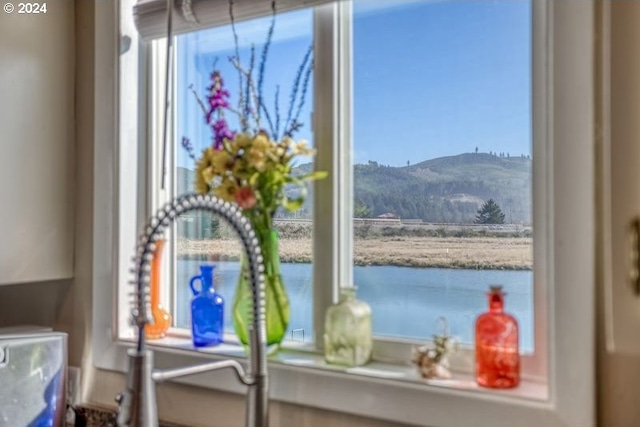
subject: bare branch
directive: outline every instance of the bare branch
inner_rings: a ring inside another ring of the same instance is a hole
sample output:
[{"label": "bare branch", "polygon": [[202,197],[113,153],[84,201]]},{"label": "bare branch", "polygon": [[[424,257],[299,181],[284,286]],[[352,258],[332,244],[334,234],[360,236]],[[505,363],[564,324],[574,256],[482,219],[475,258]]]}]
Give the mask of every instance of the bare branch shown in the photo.
[{"label": "bare branch", "polygon": [[265,71],[269,48],[272,40],[275,27],[276,15],[276,5],[275,0],[272,0],[271,4],[272,14],[270,26],[268,32],[266,41],[263,47],[259,68],[258,79],[258,104],[261,105],[263,101],[263,83]]},{"label": "bare branch", "polygon": [[[235,25],[235,19],[233,9],[234,0],[229,0],[229,10],[232,32],[233,32],[235,49],[235,60],[240,64],[239,40]],[[242,72],[238,69],[239,85],[239,91],[238,110],[242,112],[244,104],[243,87],[243,77]],[[241,115],[240,120],[241,128],[243,132],[247,132],[248,124],[245,116]]]},{"label": "bare branch", "polygon": [[[303,85],[302,92],[297,109],[293,122],[294,123],[299,123],[299,117],[305,102],[311,75],[313,70],[314,60],[312,59],[308,66],[308,67],[305,73]],[[299,124],[302,126],[302,123]]]},{"label": "bare branch", "polygon": [[275,121],[276,119],[275,132],[274,139],[278,140],[279,138],[280,126],[280,119],[279,102],[279,98],[280,86],[278,85],[276,86],[275,99]]},{"label": "bare branch", "polygon": [[192,83],[191,85],[190,83],[189,88],[200,106],[202,110],[205,115],[206,116],[208,112],[206,107],[204,103],[195,90]]},{"label": "bare branch", "polygon": [[302,63],[298,69],[294,81],[290,98],[289,105],[286,122],[285,123],[285,129],[290,129],[290,124],[292,117],[293,110],[298,94],[300,83],[301,78],[304,71],[310,59],[312,51],[312,46],[310,46],[305,55]]},{"label": "bare branch", "polygon": [[[251,77],[250,72],[244,69],[240,63],[236,59],[232,58],[231,63],[233,67],[237,69],[239,73],[245,77],[247,86],[247,92],[251,94],[254,98],[254,100],[257,99],[257,91],[255,85],[255,83]],[[255,109],[249,109],[251,114],[258,124],[259,120],[257,117]],[[248,105],[248,102],[243,110],[245,112],[244,116],[243,114],[245,122],[247,117],[246,113]],[[246,100],[249,101],[250,97]],[[247,125],[248,128],[248,122]]]}]

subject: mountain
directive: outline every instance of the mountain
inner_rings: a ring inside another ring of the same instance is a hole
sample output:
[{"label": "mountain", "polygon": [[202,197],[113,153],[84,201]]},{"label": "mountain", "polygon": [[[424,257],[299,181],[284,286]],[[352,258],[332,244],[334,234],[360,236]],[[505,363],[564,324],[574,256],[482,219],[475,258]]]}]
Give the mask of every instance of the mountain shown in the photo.
[{"label": "mountain", "polygon": [[[481,204],[490,197],[502,208],[507,223],[530,224],[532,200],[531,159],[522,157],[505,157],[484,153],[465,153],[458,155],[438,158],[400,167],[385,166],[373,161],[354,165],[355,197],[360,215],[374,217],[389,214],[405,219],[419,219],[426,222],[445,223],[472,223]],[[193,171],[178,167],[178,192],[193,188]],[[309,200],[295,216],[306,217],[311,214]],[[305,173],[311,170],[312,164],[304,164],[294,168],[294,173]]]},{"label": "mountain", "polygon": [[460,155],[437,158],[402,167],[390,167],[371,162],[354,166],[355,182],[355,198],[369,208],[373,217],[388,213],[407,219],[420,219],[427,222],[472,223],[477,210],[482,203],[490,198],[494,199],[506,215],[506,222],[531,224],[531,196],[532,192],[531,171],[531,159],[523,157],[505,157],[484,153],[465,153]]}]

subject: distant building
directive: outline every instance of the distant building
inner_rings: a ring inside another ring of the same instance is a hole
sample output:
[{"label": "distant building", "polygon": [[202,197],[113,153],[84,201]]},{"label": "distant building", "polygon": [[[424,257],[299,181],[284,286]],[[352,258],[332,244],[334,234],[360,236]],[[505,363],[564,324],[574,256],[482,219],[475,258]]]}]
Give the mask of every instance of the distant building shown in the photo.
[{"label": "distant building", "polygon": [[394,213],[388,212],[377,216],[376,218],[383,219],[399,219],[400,217]]}]

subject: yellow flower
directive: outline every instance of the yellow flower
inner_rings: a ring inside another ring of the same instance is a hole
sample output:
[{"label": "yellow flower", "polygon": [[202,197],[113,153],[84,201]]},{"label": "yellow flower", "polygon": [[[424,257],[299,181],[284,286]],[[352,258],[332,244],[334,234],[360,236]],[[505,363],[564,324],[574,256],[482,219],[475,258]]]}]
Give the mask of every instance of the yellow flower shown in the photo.
[{"label": "yellow flower", "polygon": [[216,151],[211,147],[207,147],[203,152],[203,154],[201,159],[205,159],[206,158],[209,162]]},{"label": "yellow flower", "polygon": [[267,155],[272,145],[268,138],[263,134],[258,134],[253,140],[250,147],[247,152],[246,156],[249,166],[254,168],[262,173],[266,168],[266,163]]},{"label": "yellow flower", "polygon": [[195,180],[195,188],[198,193],[207,193],[209,190],[211,181],[213,180],[213,172],[211,169],[210,159],[206,150],[203,153],[203,155],[197,163],[196,167]]},{"label": "yellow flower", "polygon": [[209,192],[209,185],[203,180],[201,175],[199,173],[197,176],[196,174],[195,186],[196,192],[201,194],[205,194]]},{"label": "yellow flower", "polygon": [[211,163],[213,167],[213,171],[217,174],[222,174],[232,166],[233,159],[227,151],[223,150],[212,150],[211,159]]},{"label": "yellow flower", "polygon": [[[279,206],[295,210],[299,206],[294,206],[282,196],[287,178],[291,176],[291,162],[294,157],[301,155],[312,155],[316,152],[304,140],[297,142],[287,136],[279,141],[271,140],[266,133],[261,132],[255,135],[249,134],[237,134],[233,140],[226,140],[223,149],[216,150],[210,147],[204,151],[196,166],[196,190],[200,193],[211,193],[223,200],[230,202],[236,202],[248,210],[256,209],[260,213],[271,212]],[[321,178],[310,174],[300,177],[302,181]],[[302,187],[303,182],[297,183]]]},{"label": "yellow flower", "polygon": [[252,141],[252,137],[245,133],[241,133],[236,135],[234,139],[233,143],[238,149],[242,148],[246,148],[251,145]]},{"label": "yellow flower", "polygon": [[266,166],[265,161],[266,157],[265,153],[254,147],[252,147],[247,154],[248,160],[249,165],[259,171],[264,171]]},{"label": "yellow flower", "polygon": [[294,149],[296,154],[306,156],[315,154],[315,150],[308,147],[308,143],[306,140],[302,140],[297,143],[296,144]]},{"label": "yellow flower", "polygon": [[235,184],[232,180],[228,179],[224,179],[219,185],[213,188],[213,194],[221,199],[225,201],[232,202],[234,201],[234,195],[236,188]]},{"label": "yellow flower", "polygon": [[231,172],[234,176],[238,177],[242,177],[247,174],[246,167],[246,161],[244,158],[240,158],[235,161]]},{"label": "yellow flower", "polygon": [[214,180],[215,175],[211,166],[204,168],[201,173],[201,175],[205,182],[209,184]]},{"label": "yellow flower", "polygon": [[254,139],[251,147],[266,153],[266,151],[270,148],[271,144],[267,136],[261,133],[257,135]]}]

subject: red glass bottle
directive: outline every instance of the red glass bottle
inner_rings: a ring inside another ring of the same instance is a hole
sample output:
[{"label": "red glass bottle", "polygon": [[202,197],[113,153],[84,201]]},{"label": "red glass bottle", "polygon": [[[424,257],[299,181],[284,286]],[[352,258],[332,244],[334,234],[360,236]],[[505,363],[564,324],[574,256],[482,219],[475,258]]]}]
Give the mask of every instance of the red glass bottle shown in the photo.
[{"label": "red glass bottle", "polygon": [[492,388],[510,388],[515,387],[519,384],[520,372],[520,361],[518,345],[518,325],[516,319],[503,311],[504,305],[504,295],[501,286],[491,286],[488,294],[489,304],[489,311],[482,314],[476,320],[475,342],[476,352],[476,381],[480,386]]}]

